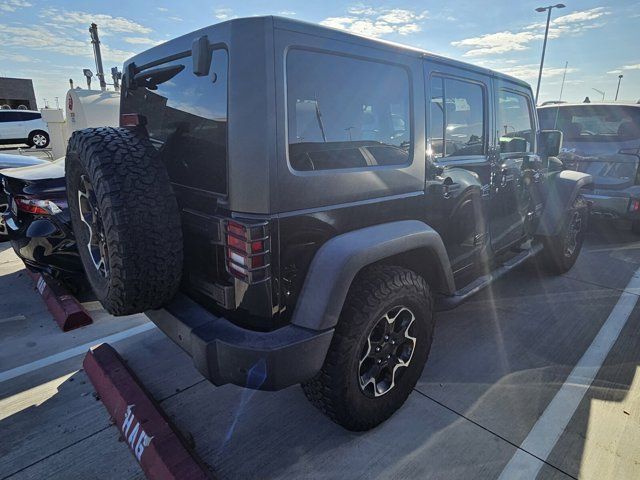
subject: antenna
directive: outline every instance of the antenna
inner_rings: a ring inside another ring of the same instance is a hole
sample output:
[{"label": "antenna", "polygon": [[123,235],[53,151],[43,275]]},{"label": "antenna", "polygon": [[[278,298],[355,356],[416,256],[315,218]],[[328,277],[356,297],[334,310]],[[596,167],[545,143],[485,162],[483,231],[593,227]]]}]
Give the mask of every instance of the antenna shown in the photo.
[{"label": "antenna", "polygon": [[567,73],[568,61],[566,61],[564,71],[563,76],[560,93],[559,100],[560,101],[562,100],[564,85],[565,85],[566,73]]},{"label": "antenna", "polygon": [[70,89],[73,89],[74,88],[74,84],[73,79],[69,78],[71,79],[69,79]]}]

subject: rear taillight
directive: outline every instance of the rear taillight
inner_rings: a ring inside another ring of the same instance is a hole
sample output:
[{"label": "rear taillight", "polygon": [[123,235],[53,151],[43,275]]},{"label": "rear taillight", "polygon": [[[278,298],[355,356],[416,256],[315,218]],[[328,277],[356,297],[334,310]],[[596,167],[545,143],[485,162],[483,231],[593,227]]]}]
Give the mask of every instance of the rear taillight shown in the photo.
[{"label": "rear taillight", "polygon": [[145,117],[136,113],[131,113],[127,114],[120,114],[120,127],[132,127],[143,126],[146,124]]},{"label": "rear taillight", "polygon": [[66,208],[66,204],[61,201],[56,202],[46,199],[40,199],[25,197],[15,197],[14,199],[17,209],[23,212],[35,215],[47,215],[60,213],[62,208]]},{"label": "rear taillight", "polygon": [[226,267],[228,272],[235,277],[250,283],[255,283],[269,278],[269,237],[266,223],[257,224],[244,224],[234,220],[227,220],[225,229],[226,249]]},{"label": "rear taillight", "polygon": [[628,208],[629,212],[636,212],[640,211],[640,200],[636,199],[631,199],[629,203],[629,207]]}]

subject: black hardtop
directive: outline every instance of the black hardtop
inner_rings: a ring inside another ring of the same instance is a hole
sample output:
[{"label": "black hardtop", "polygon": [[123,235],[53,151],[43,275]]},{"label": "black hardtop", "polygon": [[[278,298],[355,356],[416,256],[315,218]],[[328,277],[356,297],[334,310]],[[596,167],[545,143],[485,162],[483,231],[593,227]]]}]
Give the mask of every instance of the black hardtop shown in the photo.
[{"label": "black hardtop", "polygon": [[422,49],[393,42],[372,38],[357,34],[347,32],[334,28],[288,18],[276,16],[258,16],[254,17],[237,18],[209,26],[181,36],[145,51],[129,59],[126,63],[135,62],[138,67],[177,52],[188,52],[191,48],[191,42],[197,36],[209,34],[212,29],[223,29],[230,33],[236,25],[242,25],[244,29],[253,26],[258,29],[264,29],[265,25],[271,23],[273,28],[335,40],[360,46],[379,49],[397,54],[429,59],[435,62],[443,63],[463,69],[512,82],[527,88],[531,88],[528,83],[509,75],[500,72],[432,53]]}]

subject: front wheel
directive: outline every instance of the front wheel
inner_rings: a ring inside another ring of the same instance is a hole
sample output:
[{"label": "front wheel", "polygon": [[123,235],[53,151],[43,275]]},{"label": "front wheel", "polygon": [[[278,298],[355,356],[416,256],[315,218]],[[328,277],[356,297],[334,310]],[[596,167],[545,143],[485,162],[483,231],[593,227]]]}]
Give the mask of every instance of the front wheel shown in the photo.
[{"label": "front wheel", "polygon": [[545,237],[543,240],[544,247],[541,257],[542,263],[546,270],[553,274],[560,274],[565,273],[571,269],[577,260],[583,244],[588,220],[588,210],[587,203],[581,195],[578,195],[572,206],[567,210],[563,224],[559,234],[551,237]]},{"label": "front wheel", "polygon": [[390,417],[405,401],[421,375],[431,347],[434,326],[431,293],[424,279],[412,271],[394,266],[384,266],[367,269],[357,277],[350,290],[322,369],[315,377],[302,385],[307,398],[319,409],[337,423],[349,430],[362,431],[375,427]]}]

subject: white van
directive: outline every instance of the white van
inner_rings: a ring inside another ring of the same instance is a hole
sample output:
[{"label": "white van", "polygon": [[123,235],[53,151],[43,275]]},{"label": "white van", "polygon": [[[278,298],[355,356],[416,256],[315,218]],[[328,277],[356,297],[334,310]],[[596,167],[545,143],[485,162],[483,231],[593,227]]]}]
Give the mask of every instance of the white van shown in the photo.
[{"label": "white van", "polygon": [[27,110],[0,110],[0,144],[20,144],[24,143],[37,148],[44,148],[49,145],[50,137],[46,122],[43,120],[40,112]]}]

